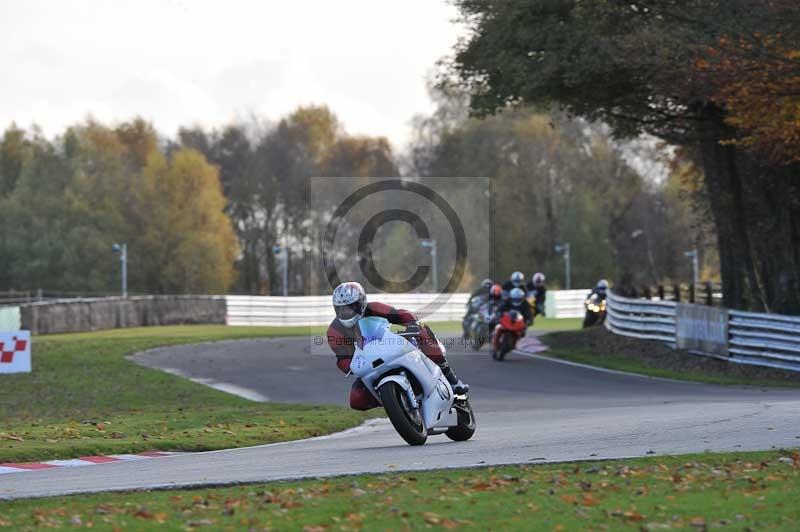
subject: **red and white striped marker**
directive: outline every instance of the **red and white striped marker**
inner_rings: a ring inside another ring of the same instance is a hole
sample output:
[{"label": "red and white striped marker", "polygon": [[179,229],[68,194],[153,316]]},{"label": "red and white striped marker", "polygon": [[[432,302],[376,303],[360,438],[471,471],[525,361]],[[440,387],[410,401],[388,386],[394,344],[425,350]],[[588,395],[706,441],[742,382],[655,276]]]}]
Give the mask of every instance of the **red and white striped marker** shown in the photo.
[{"label": "red and white striped marker", "polygon": [[537,337],[533,336],[528,336],[523,338],[517,343],[516,348],[518,350],[527,353],[540,353],[548,350],[550,348],[542,343]]},{"label": "red and white striped marker", "polygon": [[76,467],[123,461],[137,460],[184,454],[177,452],[170,452],[153,451],[134,454],[122,454],[103,456],[88,456],[75,459],[55,460],[43,462],[21,463],[0,463],[0,474],[24,472],[66,467]]}]

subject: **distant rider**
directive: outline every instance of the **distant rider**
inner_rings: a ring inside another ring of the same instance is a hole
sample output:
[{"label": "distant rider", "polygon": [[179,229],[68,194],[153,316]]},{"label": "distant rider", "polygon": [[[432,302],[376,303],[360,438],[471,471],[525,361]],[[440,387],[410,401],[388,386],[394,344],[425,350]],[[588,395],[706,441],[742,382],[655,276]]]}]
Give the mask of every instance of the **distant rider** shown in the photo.
[{"label": "distant rider", "polygon": [[542,272],[537,272],[532,276],[531,281],[528,282],[526,286],[527,293],[529,298],[532,297],[535,299],[535,314],[545,316],[545,303],[546,297],[545,276]]},{"label": "distant rider", "polygon": [[532,310],[529,303],[525,298],[525,292],[520,288],[515,288],[510,291],[510,296],[501,305],[499,309],[500,314],[514,310],[518,311],[522,316],[525,321],[526,327],[531,325],[533,321],[533,317]]},{"label": "distant rider", "polygon": [[[361,317],[381,317],[387,319],[390,323],[404,326],[409,331],[418,331],[418,339],[419,349],[430,359],[438,365],[456,394],[465,394],[469,387],[458,379],[449,365],[431,329],[426,325],[419,324],[417,317],[411,312],[378,302],[367,303],[365,290],[359,282],[345,282],[336,287],[333,293],[333,304],[337,316],[331,323],[327,332],[327,343],[337,357],[337,365],[344,374],[350,372],[350,363],[354,355],[357,337],[356,326]],[[357,379],[353,384],[350,395],[350,407],[357,410],[366,410],[380,406],[377,400],[367,389],[361,380]]]},{"label": "distant rider", "polygon": [[479,297],[483,297],[487,296],[490,290],[494,283],[491,279],[487,278],[482,281],[480,286],[474,290],[470,296],[470,301],[474,297],[478,296]]},{"label": "distant rider", "polygon": [[497,308],[501,305],[503,301],[503,297],[502,288],[500,284],[495,284],[490,288],[488,300],[486,301],[491,304]]},{"label": "distant rider", "polygon": [[597,302],[604,301],[607,297],[607,292],[609,287],[609,283],[606,279],[601,279],[588,295],[587,299],[590,299],[593,295],[597,294]]},{"label": "distant rider", "polygon": [[498,313],[505,300],[503,296],[502,288],[500,284],[494,284],[490,289],[489,295],[485,304],[489,305],[490,313],[493,317],[490,325],[493,329],[499,319]]},{"label": "distant rider", "polygon": [[514,271],[511,275],[508,280],[504,283],[502,288],[504,293],[504,297],[509,297],[511,291],[515,288],[519,288],[525,291],[525,277],[523,273],[519,271]]}]

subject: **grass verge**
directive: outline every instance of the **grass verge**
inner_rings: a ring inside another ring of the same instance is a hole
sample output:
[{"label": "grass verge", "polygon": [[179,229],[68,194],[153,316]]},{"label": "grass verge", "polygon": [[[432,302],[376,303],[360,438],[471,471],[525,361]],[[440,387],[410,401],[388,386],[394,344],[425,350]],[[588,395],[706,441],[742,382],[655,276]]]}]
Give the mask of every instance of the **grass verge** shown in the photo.
[{"label": "grass verge", "polygon": [[599,326],[590,329],[573,332],[558,332],[547,336],[545,342],[551,349],[542,355],[595,366],[651,376],[715,384],[736,385],[798,387],[800,383],[800,373],[776,369],[732,363],[723,360],[695,355],[671,348],[659,342],[642,340],[615,335]]},{"label": "grass verge", "polygon": [[38,336],[33,339],[33,373],[0,376],[0,463],[67,458],[89,455],[164,450],[200,451],[290,440],[332,432],[356,425],[364,419],[363,414],[340,407],[251,402],[159,371],[141,367],[125,359],[125,355],[160,346],[246,338],[318,334],[321,328],[284,327],[181,326],[127,329],[75,334]]},{"label": "grass verge", "polygon": [[[560,319],[550,318],[538,317],[534,319],[534,324],[530,329],[534,331],[552,332],[557,331],[568,331],[581,329],[582,323],[582,318],[558,318]],[[429,325],[436,334],[461,334],[462,330],[462,321],[446,321],[444,322],[430,322]]]},{"label": "grass verge", "polygon": [[582,325],[582,318],[548,318],[536,317],[532,329],[534,331],[544,331],[548,332],[569,331],[576,331],[581,329]]},{"label": "grass verge", "polygon": [[399,473],[207,489],[89,495],[15,501],[0,503],[0,525],[22,530],[45,526],[92,527],[96,529],[150,529],[158,525],[163,530],[221,529],[330,530],[377,529],[574,530],[706,530],[712,528],[735,530],[797,530],[800,526],[800,454],[787,452],[758,452],[754,453],[709,454],[547,465],[527,465],[412,473]]}]

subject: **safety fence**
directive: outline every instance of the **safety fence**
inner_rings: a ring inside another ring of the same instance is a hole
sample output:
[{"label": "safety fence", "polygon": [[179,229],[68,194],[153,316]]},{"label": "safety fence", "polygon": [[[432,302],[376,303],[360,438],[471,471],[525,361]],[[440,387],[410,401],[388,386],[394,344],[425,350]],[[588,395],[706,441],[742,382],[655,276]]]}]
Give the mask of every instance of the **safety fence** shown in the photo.
[{"label": "safety fence", "polygon": [[20,307],[2,307],[0,310],[0,332],[7,331],[16,331],[21,329],[21,318]]},{"label": "safety fence", "polygon": [[[35,334],[91,331],[115,328],[177,324],[225,324],[239,326],[294,326],[323,325],[329,323],[334,317],[330,296],[292,296],[288,297],[232,295],[222,296],[188,296],[147,296],[59,299],[38,301],[0,308],[0,331],[29,330]],[[462,320],[470,294],[462,293],[444,294],[408,293],[404,294],[375,294],[372,298],[396,307],[411,310],[428,322]],[[548,291],[546,310],[548,318],[579,317],[583,315],[583,302],[588,290]]]},{"label": "safety fence", "polygon": [[[334,317],[330,296],[297,296],[285,297],[263,296],[242,296],[230,295],[225,297],[227,308],[227,324],[232,325],[323,325],[329,323]],[[397,294],[383,293],[368,297],[368,300],[377,300],[396,307],[410,310],[418,314],[421,319],[431,322],[462,320],[470,294],[464,293],[442,294],[416,293]],[[556,318],[583,317],[584,301],[589,290],[549,291],[546,302],[546,316]]]},{"label": "safety fence", "polygon": [[609,292],[605,327],[615,334],[644,339],[661,341],[692,352],[738,363],[800,371],[800,317],[738,311],[667,301],[655,301],[644,299],[624,298]]},{"label": "safety fence", "polygon": [[[330,296],[295,296],[285,297],[263,296],[226,296],[227,320],[228,325],[260,325],[264,326],[277,325],[327,325],[335,317]],[[398,308],[409,309],[418,314],[420,318],[429,321],[443,321],[458,320],[463,317],[469,294],[462,293],[446,294],[377,294],[367,300],[375,299]]]},{"label": "safety fence", "polygon": [[696,285],[692,283],[686,284],[661,284],[654,286],[647,286],[639,287],[635,286],[627,287],[624,296],[634,298],[641,297],[647,299],[653,299],[680,302],[696,303],[711,306],[722,306],[723,297],[721,284],[717,282],[706,281]]},{"label": "safety fence", "polygon": [[33,303],[2,309],[10,314],[17,307],[20,327],[34,334],[67,333],[131,327],[186,324],[224,324],[226,316],[226,304],[223,296],[146,296],[66,299]]},{"label": "safety fence", "polygon": [[584,304],[590,289],[578,289],[576,290],[556,290],[548,291],[545,303],[545,312],[547,317],[558,318],[582,318],[585,313],[585,308]]}]

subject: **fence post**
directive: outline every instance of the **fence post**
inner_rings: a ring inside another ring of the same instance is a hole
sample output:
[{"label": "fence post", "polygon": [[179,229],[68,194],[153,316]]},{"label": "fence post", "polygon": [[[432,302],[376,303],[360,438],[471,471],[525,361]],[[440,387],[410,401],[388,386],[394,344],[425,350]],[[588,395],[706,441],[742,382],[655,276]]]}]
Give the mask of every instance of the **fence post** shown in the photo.
[{"label": "fence post", "polygon": [[696,290],[695,283],[691,283],[689,287],[689,302],[691,303],[695,303],[696,299]]},{"label": "fence post", "polygon": [[651,291],[649,286],[646,286],[643,291],[643,294],[646,299],[651,300],[652,298],[652,296]]},{"label": "fence post", "polygon": [[663,301],[665,298],[665,290],[663,285],[659,285],[658,287],[658,291],[659,299]]},{"label": "fence post", "polygon": [[705,283],[705,292],[706,305],[711,306],[713,305],[713,287],[712,283],[709,281]]},{"label": "fence post", "polygon": [[676,284],[677,285],[673,285],[674,301],[679,302],[681,301],[681,293],[680,286]]}]

